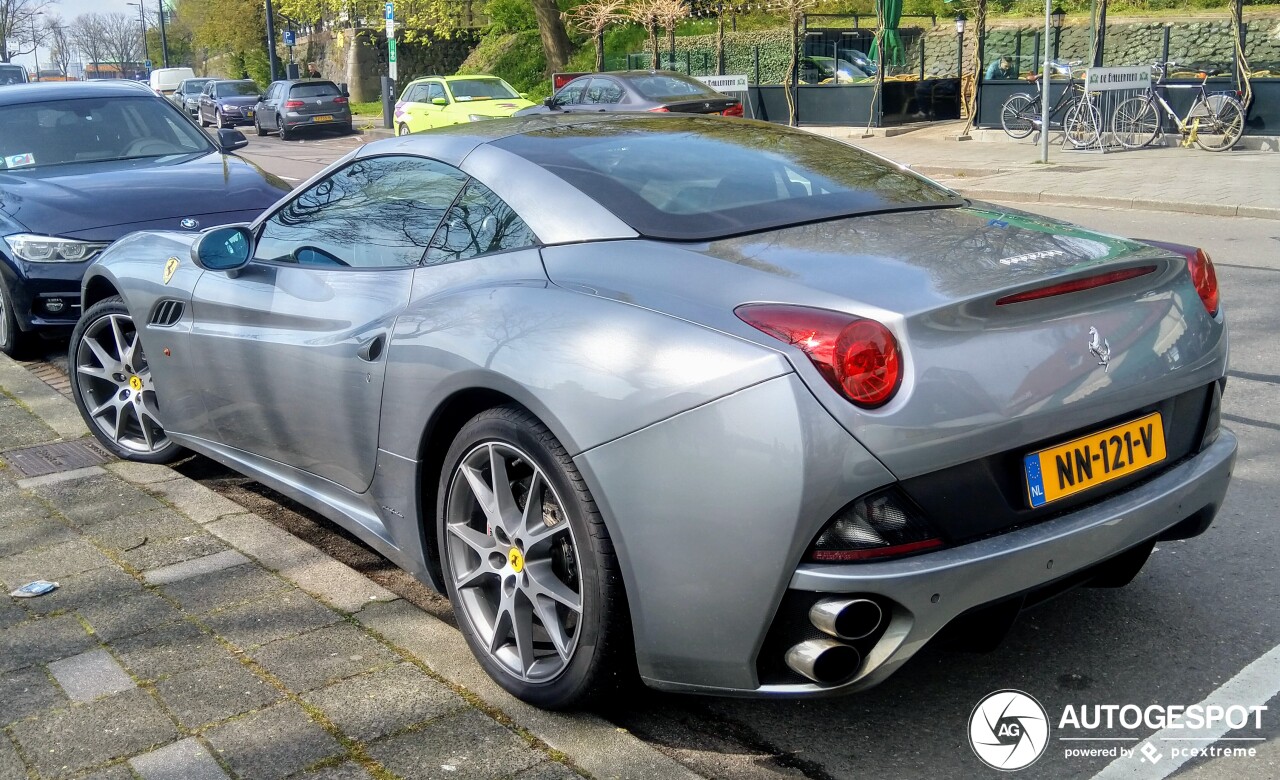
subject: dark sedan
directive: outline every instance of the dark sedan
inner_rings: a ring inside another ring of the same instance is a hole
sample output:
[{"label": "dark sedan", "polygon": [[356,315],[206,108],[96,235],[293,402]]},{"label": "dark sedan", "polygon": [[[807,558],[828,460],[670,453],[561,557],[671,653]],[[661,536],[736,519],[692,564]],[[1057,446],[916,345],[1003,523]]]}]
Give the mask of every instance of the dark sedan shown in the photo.
[{"label": "dark sedan", "polygon": [[213,80],[208,78],[184,79],[173,94],[168,97],[174,104],[193,117],[198,115],[199,100],[204,86]]},{"label": "dark sedan", "polygon": [[241,124],[253,124],[255,112],[254,108],[262,91],[253,80],[216,80],[205,84],[198,100],[197,116],[202,127],[206,127],[212,124],[220,128],[234,127]]},{"label": "dark sedan", "polygon": [[193,231],[214,225],[249,221],[289,189],[288,184],[229,152],[248,143],[238,130],[219,130],[217,145],[168,100],[130,83],[21,84],[0,90],[0,351],[12,355],[21,351],[37,332],[68,332],[80,314],[80,281],[88,265],[104,247],[127,233],[140,229]]},{"label": "dark sedan", "polygon": [[714,90],[695,79],[675,72],[657,71],[625,71],[587,74],[573,80],[547,99],[544,104],[519,111],[516,116],[552,112],[604,112],[623,111],[670,112],[723,115],[741,117],[743,113],[741,101]]}]

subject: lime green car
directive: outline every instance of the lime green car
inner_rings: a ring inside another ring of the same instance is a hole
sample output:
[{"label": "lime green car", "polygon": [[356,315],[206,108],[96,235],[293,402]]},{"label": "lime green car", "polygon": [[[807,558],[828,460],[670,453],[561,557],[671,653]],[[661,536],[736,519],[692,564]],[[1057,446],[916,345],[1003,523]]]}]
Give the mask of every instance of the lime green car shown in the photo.
[{"label": "lime green car", "polygon": [[407,85],[395,106],[394,119],[397,136],[431,128],[487,119],[510,116],[520,109],[531,107],[533,103],[524,98],[502,79],[494,76],[434,76],[415,80]]}]

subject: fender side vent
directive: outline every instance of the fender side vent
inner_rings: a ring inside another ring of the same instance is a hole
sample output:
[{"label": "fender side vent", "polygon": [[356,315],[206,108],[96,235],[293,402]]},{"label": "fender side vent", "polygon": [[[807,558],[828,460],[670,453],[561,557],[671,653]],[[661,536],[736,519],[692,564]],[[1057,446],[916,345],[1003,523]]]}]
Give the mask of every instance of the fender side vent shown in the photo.
[{"label": "fender side vent", "polygon": [[149,324],[158,327],[169,327],[175,325],[182,317],[184,310],[184,303],[176,300],[161,300],[153,310]]}]

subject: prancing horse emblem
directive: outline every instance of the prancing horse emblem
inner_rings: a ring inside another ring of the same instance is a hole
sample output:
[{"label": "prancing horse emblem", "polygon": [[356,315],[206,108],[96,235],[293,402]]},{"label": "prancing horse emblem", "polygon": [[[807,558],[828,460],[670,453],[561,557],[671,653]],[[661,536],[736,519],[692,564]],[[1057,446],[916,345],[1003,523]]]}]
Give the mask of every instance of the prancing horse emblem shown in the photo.
[{"label": "prancing horse emblem", "polygon": [[1089,332],[1090,340],[1088,346],[1089,353],[1098,359],[1098,364],[1104,367],[1104,373],[1108,372],[1111,353],[1109,342],[1101,336],[1095,327],[1090,327]]}]

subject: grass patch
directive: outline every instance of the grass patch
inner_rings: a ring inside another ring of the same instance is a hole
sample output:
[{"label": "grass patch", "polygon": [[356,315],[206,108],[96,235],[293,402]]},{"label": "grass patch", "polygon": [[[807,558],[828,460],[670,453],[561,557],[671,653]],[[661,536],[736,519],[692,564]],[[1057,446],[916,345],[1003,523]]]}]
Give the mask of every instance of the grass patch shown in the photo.
[{"label": "grass patch", "polygon": [[380,101],[370,101],[368,102],[354,102],[350,103],[350,109],[353,115],[373,115],[382,116],[382,105]]}]

